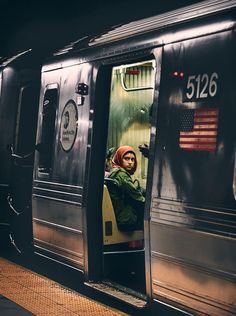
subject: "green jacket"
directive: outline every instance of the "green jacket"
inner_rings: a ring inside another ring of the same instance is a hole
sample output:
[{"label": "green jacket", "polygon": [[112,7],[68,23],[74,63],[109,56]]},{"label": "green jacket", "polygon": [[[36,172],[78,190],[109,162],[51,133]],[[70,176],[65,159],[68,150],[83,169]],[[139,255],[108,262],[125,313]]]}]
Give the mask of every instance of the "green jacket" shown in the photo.
[{"label": "green jacket", "polygon": [[142,194],[139,185],[135,185],[135,184],[130,175],[125,169],[121,168],[113,168],[108,178],[115,180],[115,185],[108,187],[114,209],[115,211],[118,228],[121,230],[126,230],[141,229],[140,224],[143,225],[143,219],[145,198]]}]

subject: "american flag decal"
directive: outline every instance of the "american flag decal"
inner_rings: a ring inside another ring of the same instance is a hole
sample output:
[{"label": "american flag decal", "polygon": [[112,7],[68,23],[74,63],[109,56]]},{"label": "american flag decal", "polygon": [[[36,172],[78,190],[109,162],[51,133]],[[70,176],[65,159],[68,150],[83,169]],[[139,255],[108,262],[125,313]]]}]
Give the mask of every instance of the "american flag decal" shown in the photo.
[{"label": "american flag decal", "polygon": [[215,151],[217,142],[218,119],[219,113],[219,109],[215,108],[201,108],[193,110],[191,109],[187,110],[183,110],[180,124],[180,128],[179,145],[183,150],[194,151]]}]

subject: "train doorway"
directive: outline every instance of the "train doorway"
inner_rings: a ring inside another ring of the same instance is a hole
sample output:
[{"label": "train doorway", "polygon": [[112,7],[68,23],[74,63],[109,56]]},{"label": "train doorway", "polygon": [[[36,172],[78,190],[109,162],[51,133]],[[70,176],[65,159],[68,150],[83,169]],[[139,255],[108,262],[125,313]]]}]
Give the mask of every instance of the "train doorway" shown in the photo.
[{"label": "train doorway", "polygon": [[126,145],[132,146],[135,151],[137,159],[137,169],[135,173],[132,177],[133,182],[136,178],[141,186],[145,191],[147,179],[148,161],[152,107],[154,96],[154,90],[156,67],[156,61],[151,59],[135,63],[125,64],[113,67],[111,81],[109,107],[109,116],[107,138],[107,155],[106,160],[102,210],[103,222],[103,281],[115,287],[123,289],[128,292],[142,296],[146,294],[145,275],[145,254],[144,231],[139,229],[124,232],[118,228],[116,219],[117,214],[110,192],[112,184],[109,178],[111,167],[110,163],[113,155],[118,147]]}]

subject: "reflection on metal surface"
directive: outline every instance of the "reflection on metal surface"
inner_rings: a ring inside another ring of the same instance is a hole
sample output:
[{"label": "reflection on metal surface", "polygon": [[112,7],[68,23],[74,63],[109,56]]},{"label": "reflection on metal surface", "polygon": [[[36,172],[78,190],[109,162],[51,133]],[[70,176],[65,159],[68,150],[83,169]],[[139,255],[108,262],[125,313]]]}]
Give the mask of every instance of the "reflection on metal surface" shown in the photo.
[{"label": "reflection on metal surface", "polygon": [[[218,1],[212,0],[214,1],[205,1],[169,12],[160,15],[142,19],[143,20],[136,21],[126,24],[117,27],[108,32],[101,35],[90,40],[89,45],[90,46],[98,45],[115,41],[133,36],[137,34],[141,34],[160,29],[171,25],[178,24],[183,21],[186,21],[196,19],[196,17],[204,16],[210,12],[219,12],[224,6],[225,9],[235,7],[235,1],[233,0]],[[170,33],[168,41],[172,41],[184,38],[182,37],[188,35],[193,38],[191,31],[187,31],[187,34],[181,33],[181,37],[178,33],[178,37],[174,35],[174,31]],[[208,27],[213,31],[219,31],[219,22],[215,25],[214,23],[214,28]],[[229,27],[228,23],[221,25],[220,30],[225,29]],[[201,32],[205,31],[206,35],[210,33],[207,26]],[[198,31],[194,32],[194,36],[203,35]]]},{"label": "reflection on metal surface", "polygon": [[176,42],[181,39],[184,38],[193,38],[197,36],[210,34],[219,32],[220,31],[230,29],[236,24],[230,20],[226,21],[209,24],[202,26],[185,30],[182,30],[178,32],[166,34],[164,39],[165,43]]}]

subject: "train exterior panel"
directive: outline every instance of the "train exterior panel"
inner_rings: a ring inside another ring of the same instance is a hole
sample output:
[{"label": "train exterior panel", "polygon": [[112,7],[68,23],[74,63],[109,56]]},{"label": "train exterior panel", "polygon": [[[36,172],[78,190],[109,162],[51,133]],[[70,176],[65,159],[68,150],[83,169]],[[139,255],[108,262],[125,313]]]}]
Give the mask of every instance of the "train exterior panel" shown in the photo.
[{"label": "train exterior panel", "polygon": [[234,66],[235,32],[231,30],[196,39],[185,41],[164,47],[163,70],[159,103],[158,116],[162,118],[158,129],[159,135],[155,160],[151,215],[151,259],[153,268],[152,281],[154,294],[158,296],[159,291],[169,297],[172,291],[176,291],[176,296],[181,300],[186,300],[193,308],[197,308],[191,297],[192,292],[198,295],[199,304],[205,305],[205,298],[214,305],[209,308],[209,313],[217,315],[218,311],[216,306],[227,306],[228,311],[234,312],[235,292],[235,280],[233,275],[235,258],[235,201],[233,184],[234,180],[235,138],[235,127],[234,123],[235,111]]},{"label": "train exterior panel", "polygon": [[[130,288],[147,303],[163,302],[190,314],[201,315],[234,315],[236,310],[235,247],[235,173],[235,105],[234,73],[236,1],[205,1],[199,4],[155,17],[124,25],[92,39],[83,39],[54,54],[43,67],[37,140],[38,146],[35,162],[33,188],[33,226],[34,242],[37,253],[76,268],[85,274],[85,281],[96,288],[117,286],[126,292]],[[134,146],[139,155],[140,172],[139,177],[143,175],[146,184],[145,227],[145,248],[137,251],[118,251],[103,245],[102,213],[105,155],[107,147],[116,147],[125,143]],[[145,160],[139,152],[138,143],[147,141],[147,131],[149,131],[149,158]]]},{"label": "train exterior panel", "polygon": [[[192,10],[192,20],[185,11],[186,23],[176,23],[174,34],[169,23],[162,32],[146,29],[131,32],[135,23],[110,32],[89,42],[86,50],[73,49],[59,53],[44,66],[41,99],[41,111],[37,141],[44,146],[44,133],[48,129],[43,117],[47,87],[56,83],[58,90],[58,101],[53,119],[52,148],[50,164],[43,166],[43,149],[37,153],[36,158],[33,195],[34,235],[35,244],[38,252],[81,269],[85,274],[85,280],[99,284],[108,278],[123,285],[123,280],[111,277],[115,270],[125,275],[125,265],[129,259],[136,273],[142,268],[134,260],[140,260],[138,253],[124,257],[120,252],[112,256],[102,244],[102,192],[104,172],[104,159],[106,148],[129,143],[138,151],[138,142],[145,142],[150,137],[149,160],[139,157],[140,166],[148,163],[148,169],[140,169],[139,178],[146,173],[147,197],[145,216],[145,266],[141,274],[142,285],[139,291],[150,301],[161,301],[192,313],[204,313],[214,315],[229,315],[235,313],[235,189],[233,185],[235,175],[234,164],[235,156],[234,93],[235,14],[227,8],[210,18],[201,6],[203,19],[193,20],[196,8]],[[221,11],[221,6],[207,1],[213,11]],[[150,136],[142,139],[145,129]],[[67,120],[67,113],[70,118],[69,127]],[[236,6],[232,0],[231,7]]]},{"label": "train exterior panel", "polygon": [[[0,149],[1,161],[0,172],[1,218],[2,222],[11,223],[11,229],[15,231],[15,238],[17,234],[20,245],[29,247],[32,242],[32,235],[27,242],[26,238],[32,234],[31,223],[31,198],[32,190],[31,188],[35,139],[36,135],[40,84],[40,77],[41,73],[40,69],[41,63],[40,57],[36,55],[30,50],[25,50],[13,56],[1,59],[0,64],[0,81],[1,85],[0,90],[0,123],[2,130],[0,137]],[[21,224],[25,225],[26,234],[22,234]]]},{"label": "train exterior panel", "polygon": [[[45,252],[49,252],[55,257],[60,256],[72,263],[78,268],[84,269],[84,262],[83,233],[84,229],[83,222],[82,202],[84,193],[84,187],[86,156],[88,144],[88,134],[90,114],[89,109],[89,99],[88,97],[82,105],[78,104],[79,95],[75,93],[80,82],[90,82],[91,78],[91,66],[89,65],[76,65],[43,73],[42,80],[42,91],[40,103],[40,108],[39,125],[43,127],[37,138],[38,144],[41,144],[41,149],[38,151],[33,189],[33,200],[34,220],[33,225],[35,240],[35,246]],[[52,148],[49,156],[47,149]],[[51,92],[55,93],[52,98]],[[68,124],[68,118],[71,120]]]}]

